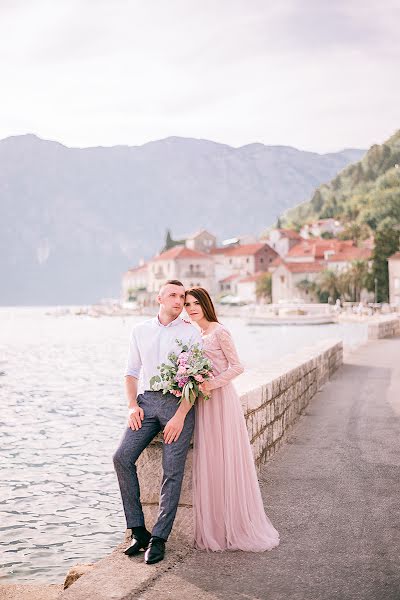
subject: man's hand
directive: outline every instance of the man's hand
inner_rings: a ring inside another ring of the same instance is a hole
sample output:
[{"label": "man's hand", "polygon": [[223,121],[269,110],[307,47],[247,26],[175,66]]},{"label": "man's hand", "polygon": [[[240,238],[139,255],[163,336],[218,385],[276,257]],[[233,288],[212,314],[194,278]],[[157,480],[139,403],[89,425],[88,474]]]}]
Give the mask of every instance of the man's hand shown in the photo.
[{"label": "man's hand", "polygon": [[169,444],[173,442],[178,440],[184,425],[185,416],[177,412],[167,423],[165,427],[163,432],[164,438],[165,443]]},{"label": "man's hand", "polygon": [[129,427],[133,430],[137,430],[141,428],[142,426],[142,421],[144,418],[144,412],[142,408],[138,405],[135,405],[129,409],[128,423]]}]

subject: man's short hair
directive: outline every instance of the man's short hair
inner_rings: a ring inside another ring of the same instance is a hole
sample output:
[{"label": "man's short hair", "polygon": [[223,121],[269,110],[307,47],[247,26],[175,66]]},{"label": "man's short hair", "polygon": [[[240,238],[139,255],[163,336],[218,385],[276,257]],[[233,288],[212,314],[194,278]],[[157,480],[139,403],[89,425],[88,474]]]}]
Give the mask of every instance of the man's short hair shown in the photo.
[{"label": "man's short hair", "polygon": [[159,295],[161,295],[166,285],[170,284],[179,286],[184,287],[183,283],[181,281],[177,280],[168,280],[160,287],[159,291]]},{"label": "man's short hair", "polygon": [[183,283],[181,281],[177,280],[169,280],[165,282],[164,285],[170,284],[177,285],[183,287],[184,287]]}]

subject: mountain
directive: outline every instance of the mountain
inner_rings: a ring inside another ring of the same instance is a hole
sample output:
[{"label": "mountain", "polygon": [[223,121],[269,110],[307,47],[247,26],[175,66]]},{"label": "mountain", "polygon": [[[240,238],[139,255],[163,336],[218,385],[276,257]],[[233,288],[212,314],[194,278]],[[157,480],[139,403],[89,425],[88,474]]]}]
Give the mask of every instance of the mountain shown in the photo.
[{"label": "mountain", "polygon": [[379,231],[386,227],[400,227],[400,129],[382,145],[373,145],[361,160],[345,168],[328,183],[320,186],[315,190],[310,200],[286,212],[283,218],[285,224],[299,227],[303,224],[317,219],[332,217],[339,219],[346,225],[349,236],[352,232],[362,237],[367,237],[372,233]]},{"label": "mountain", "polygon": [[204,227],[215,233],[220,239],[244,233],[259,233],[274,222],[279,214],[308,197],[316,186],[329,179],[351,162],[360,158],[365,151],[351,149],[323,155],[284,146],[267,146],[256,143],[237,148],[204,140],[171,137],[136,147],[120,146],[111,147],[73,148],[29,134],[0,140],[0,275],[1,286],[0,304],[60,304],[93,302],[102,297],[119,296],[120,275],[141,258],[149,258],[163,246],[166,228],[170,228],[174,236],[180,237]]}]

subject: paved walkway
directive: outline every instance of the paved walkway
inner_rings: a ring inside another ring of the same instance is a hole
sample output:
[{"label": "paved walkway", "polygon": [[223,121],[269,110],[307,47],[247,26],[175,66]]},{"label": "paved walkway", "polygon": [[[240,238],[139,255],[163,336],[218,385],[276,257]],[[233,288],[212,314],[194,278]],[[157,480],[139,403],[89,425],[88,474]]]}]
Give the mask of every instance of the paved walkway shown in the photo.
[{"label": "paved walkway", "polygon": [[[122,554],[122,546],[104,560],[100,592],[95,569],[61,595],[62,599],[93,600],[93,586],[97,587],[96,597],[105,600],[219,600],[400,600],[400,337],[371,342],[346,358],[345,363],[311,402],[304,417],[297,423],[287,443],[265,467],[260,479],[267,512],[281,535],[281,545],[271,552],[256,554],[239,552],[207,553],[196,551],[170,543],[166,559],[155,566],[144,565],[142,556],[129,559]],[[58,585],[30,591],[26,586],[0,586],[0,599],[57,598]]]},{"label": "paved walkway", "polygon": [[348,357],[346,362],[311,402],[305,415],[296,426],[288,442],[265,467],[261,480],[267,513],[281,534],[281,545],[275,550],[262,554],[236,552],[211,554],[193,552],[185,562],[180,562],[154,580],[150,586],[135,597],[139,600],[156,600],[172,598],[183,600],[217,599],[288,600],[400,600],[400,341],[399,337],[371,342]]}]

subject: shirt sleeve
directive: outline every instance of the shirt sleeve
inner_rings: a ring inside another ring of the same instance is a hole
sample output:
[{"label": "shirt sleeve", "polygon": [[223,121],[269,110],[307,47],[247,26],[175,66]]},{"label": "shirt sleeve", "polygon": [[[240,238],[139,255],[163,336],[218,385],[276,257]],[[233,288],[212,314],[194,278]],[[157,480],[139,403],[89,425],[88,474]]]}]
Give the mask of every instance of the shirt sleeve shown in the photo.
[{"label": "shirt sleeve", "polygon": [[136,331],[133,329],[130,340],[127,362],[126,365],[125,376],[129,375],[138,379],[142,365],[140,354],[137,342]]},{"label": "shirt sleeve", "polygon": [[220,329],[217,333],[217,337],[219,341],[221,349],[223,352],[228,362],[228,368],[209,381],[210,389],[215,389],[223,386],[243,372],[244,368],[241,363],[239,358],[230,332],[225,329]]}]

